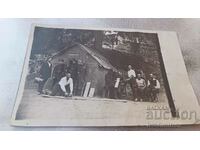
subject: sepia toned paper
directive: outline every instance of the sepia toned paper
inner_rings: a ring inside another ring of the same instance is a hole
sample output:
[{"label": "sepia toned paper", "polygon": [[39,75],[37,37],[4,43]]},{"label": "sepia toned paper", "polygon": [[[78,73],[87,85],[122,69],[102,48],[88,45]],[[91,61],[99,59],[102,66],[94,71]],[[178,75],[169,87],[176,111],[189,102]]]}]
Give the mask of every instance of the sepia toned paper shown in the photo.
[{"label": "sepia toned paper", "polygon": [[[177,36],[175,32],[159,31],[131,30],[133,29],[81,29],[81,30],[104,31],[112,31],[108,34],[117,34],[113,32],[136,33],[142,35],[146,33],[156,35],[158,39],[158,44],[160,48],[158,52],[159,58],[154,58],[159,60],[163,83],[163,91],[168,91],[156,102],[142,101],[144,102],[133,101],[132,99],[100,97],[95,97],[93,92],[98,92],[92,86],[90,82],[86,82],[86,89],[82,89],[83,96],[74,96],[70,97],[56,96],[37,96],[31,93],[26,93],[26,89],[25,85],[29,68],[29,62],[31,54],[34,37],[34,32],[37,27],[78,30],[71,27],[47,26],[33,25],[31,30],[27,52],[16,101],[11,120],[11,124],[17,126],[145,126],[168,125],[175,125],[194,124],[198,123],[199,115],[199,105],[189,80],[178,42]],[[118,66],[115,66],[108,62],[111,60],[101,60],[97,54],[92,52],[92,50],[84,45],[78,44],[78,47],[84,48],[87,53],[89,52],[95,61],[107,71],[111,68],[116,71]],[[71,57],[75,58],[78,57],[76,53],[70,53]],[[139,43],[140,42],[136,34],[135,43]],[[117,79],[116,84],[118,85],[119,80]],[[93,94],[89,94],[91,89]]]}]

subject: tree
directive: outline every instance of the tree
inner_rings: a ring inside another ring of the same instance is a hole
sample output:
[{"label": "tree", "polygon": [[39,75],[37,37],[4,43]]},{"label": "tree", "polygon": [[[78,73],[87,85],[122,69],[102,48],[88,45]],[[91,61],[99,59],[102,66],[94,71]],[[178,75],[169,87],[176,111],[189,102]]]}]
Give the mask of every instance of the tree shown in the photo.
[{"label": "tree", "polygon": [[94,45],[95,49],[100,50],[102,49],[103,33],[103,31],[95,31],[94,34],[95,41]]}]

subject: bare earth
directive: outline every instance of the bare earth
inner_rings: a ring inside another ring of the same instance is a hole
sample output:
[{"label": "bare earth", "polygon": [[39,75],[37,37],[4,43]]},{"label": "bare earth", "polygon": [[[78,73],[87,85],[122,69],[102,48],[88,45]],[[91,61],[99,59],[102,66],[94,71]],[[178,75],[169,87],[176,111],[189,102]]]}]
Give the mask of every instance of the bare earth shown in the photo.
[{"label": "bare earth", "polygon": [[[16,120],[23,120],[27,119],[32,120],[46,120],[50,121],[55,120],[71,120],[76,119],[74,120],[91,119],[116,119],[118,120],[127,118],[125,117],[138,118],[144,118],[147,112],[148,106],[154,107],[159,103],[147,102],[135,102],[128,100],[101,99],[95,98],[89,98],[77,97],[67,98],[49,97],[45,97],[36,94],[38,93],[34,90],[26,90],[24,91],[24,95],[16,115]],[[166,106],[167,102],[165,94],[159,94],[159,99],[165,99],[165,102],[159,102],[160,105]],[[146,112],[142,112],[142,110]]]}]

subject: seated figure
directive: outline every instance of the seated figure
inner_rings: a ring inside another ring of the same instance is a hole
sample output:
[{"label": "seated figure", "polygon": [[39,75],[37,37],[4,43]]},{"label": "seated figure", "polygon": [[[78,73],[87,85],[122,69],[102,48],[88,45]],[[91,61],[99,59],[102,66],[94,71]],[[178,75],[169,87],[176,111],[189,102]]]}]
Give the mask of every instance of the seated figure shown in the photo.
[{"label": "seated figure", "polygon": [[54,85],[51,95],[54,96],[67,96],[71,97],[73,94],[73,78],[72,80],[71,75],[70,73],[66,73],[66,76],[62,78],[61,79],[59,82]]}]

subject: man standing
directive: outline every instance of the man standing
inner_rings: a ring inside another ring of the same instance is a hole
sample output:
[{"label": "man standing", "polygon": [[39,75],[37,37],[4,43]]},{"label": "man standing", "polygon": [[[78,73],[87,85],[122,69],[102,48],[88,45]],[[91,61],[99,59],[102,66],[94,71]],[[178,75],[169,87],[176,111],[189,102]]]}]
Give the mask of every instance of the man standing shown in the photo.
[{"label": "man standing", "polygon": [[61,78],[65,76],[65,67],[64,60],[62,59],[60,59],[58,63],[54,68],[52,75],[53,79],[53,85],[54,85],[59,82]]},{"label": "man standing", "polygon": [[45,83],[50,76],[51,76],[52,66],[51,62],[52,58],[50,58],[52,57],[48,58],[43,62],[39,71],[39,76],[41,79],[38,83],[38,90],[39,94],[41,94],[44,92],[42,91]]},{"label": "man standing", "polygon": [[112,69],[111,69],[109,70],[108,70],[107,74],[105,76],[105,97],[108,98],[114,98],[114,74]]},{"label": "man standing", "polygon": [[143,101],[145,92],[146,84],[145,80],[143,79],[141,74],[137,74],[136,82],[137,84],[137,89],[136,93],[137,91],[137,95],[136,102],[138,97],[139,101]]},{"label": "man standing", "polygon": [[133,70],[131,65],[128,65],[128,79],[126,80],[127,82],[130,86],[132,90],[133,96],[135,99],[136,97],[136,81],[135,83],[136,74],[134,70]]},{"label": "man standing", "polygon": [[147,83],[148,91],[149,95],[151,99],[151,101],[156,101],[157,97],[158,92],[159,94],[160,85],[159,81],[155,78],[155,75],[151,74],[150,73],[150,78]]},{"label": "man standing", "polygon": [[68,68],[68,72],[72,73],[71,74],[72,79],[73,77],[74,89],[74,94],[77,95],[78,85],[79,80],[78,82],[79,78],[78,77],[78,61],[75,59],[71,59],[73,60],[70,60]]},{"label": "man standing", "polygon": [[134,77],[135,79],[136,75],[136,74],[134,70],[133,70],[131,65],[128,65],[128,76],[129,78],[133,78]]},{"label": "man standing", "polygon": [[53,88],[55,84],[59,82],[61,78],[65,76],[65,67],[64,60],[62,59],[60,60],[59,60],[57,65],[54,67],[51,77],[49,78],[48,79],[44,85],[43,90],[43,94],[49,94],[51,93]]},{"label": "man standing", "polygon": [[71,75],[70,73],[66,73],[66,76],[62,78],[61,79],[54,87],[51,95],[53,96],[57,95],[58,96],[67,96],[71,97],[73,94],[73,78],[72,80]]},{"label": "man standing", "polygon": [[121,72],[114,72],[114,80],[115,78],[114,83],[114,98],[116,99],[120,99],[122,96],[122,92],[123,88],[122,90],[123,86],[122,88],[123,77]]}]

